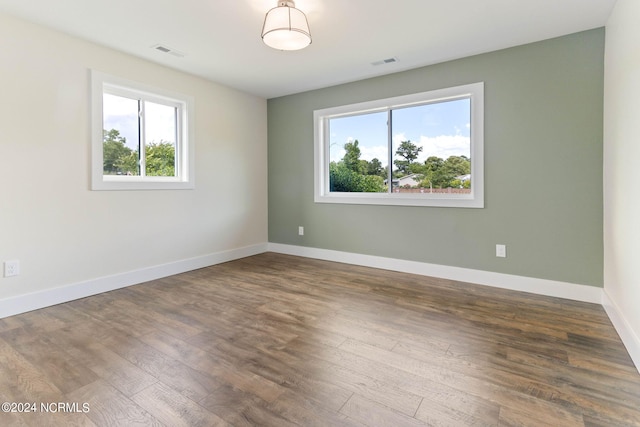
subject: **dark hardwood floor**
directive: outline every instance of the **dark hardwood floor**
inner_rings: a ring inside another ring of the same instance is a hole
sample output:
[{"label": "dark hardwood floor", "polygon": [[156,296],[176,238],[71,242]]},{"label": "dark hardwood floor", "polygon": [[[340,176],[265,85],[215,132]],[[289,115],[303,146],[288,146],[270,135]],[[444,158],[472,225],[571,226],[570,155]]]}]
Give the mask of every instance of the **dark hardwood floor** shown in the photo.
[{"label": "dark hardwood floor", "polygon": [[[3,402],[36,403],[37,413],[0,412],[0,425],[59,426],[63,425],[268,426],[587,426],[640,426],[640,377],[601,306],[418,276],[268,253],[7,318],[0,319],[0,398]],[[40,405],[58,404],[68,405],[44,414]]]}]

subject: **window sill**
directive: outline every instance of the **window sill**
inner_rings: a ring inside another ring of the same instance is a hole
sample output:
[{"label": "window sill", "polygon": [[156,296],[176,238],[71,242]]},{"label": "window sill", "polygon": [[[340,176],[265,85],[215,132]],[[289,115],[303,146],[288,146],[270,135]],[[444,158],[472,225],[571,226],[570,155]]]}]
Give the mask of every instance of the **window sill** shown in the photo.
[{"label": "window sill", "polygon": [[387,193],[334,193],[327,195],[316,195],[314,199],[315,203],[355,204],[378,205],[403,206],[432,207],[447,207],[470,208],[484,208],[484,198],[476,194],[467,194],[463,195],[453,194],[449,195],[447,194],[427,195],[423,198],[410,193],[404,195],[395,193],[391,194]]},{"label": "window sill", "polygon": [[179,181],[174,178],[169,178],[165,179],[159,178],[140,178],[132,177],[106,176],[93,180],[92,185],[92,190],[103,191],[125,191],[130,190],[134,191],[145,190],[189,190],[195,188],[193,180],[187,181]]}]

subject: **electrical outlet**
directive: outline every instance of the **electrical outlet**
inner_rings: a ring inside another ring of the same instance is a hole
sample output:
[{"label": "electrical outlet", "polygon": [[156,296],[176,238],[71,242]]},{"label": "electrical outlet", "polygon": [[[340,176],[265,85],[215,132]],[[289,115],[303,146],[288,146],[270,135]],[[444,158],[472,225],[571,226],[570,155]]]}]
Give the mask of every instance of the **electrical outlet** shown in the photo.
[{"label": "electrical outlet", "polygon": [[20,264],[18,260],[12,260],[10,261],[5,261],[4,264],[4,277],[9,277],[16,276],[20,274]]},{"label": "electrical outlet", "polygon": [[298,229],[298,234],[299,236],[303,236],[304,234],[304,228],[303,226],[299,226]]},{"label": "electrical outlet", "polygon": [[506,245],[502,244],[497,244],[496,247],[496,257],[501,257],[506,258]]}]

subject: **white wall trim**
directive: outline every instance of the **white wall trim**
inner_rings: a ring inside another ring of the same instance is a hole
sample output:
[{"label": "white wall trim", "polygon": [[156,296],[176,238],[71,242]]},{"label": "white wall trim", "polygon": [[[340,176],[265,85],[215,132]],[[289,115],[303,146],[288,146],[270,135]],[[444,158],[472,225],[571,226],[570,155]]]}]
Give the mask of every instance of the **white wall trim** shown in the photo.
[{"label": "white wall trim", "polygon": [[536,294],[599,304],[602,304],[602,288],[557,281],[463,268],[397,259],[300,246],[269,243],[268,247],[269,251],[286,254],[389,270],[459,281]]},{"label": "white wall trim", "polygon": [[246,257],[263,253],[267,251],[267,244],[263,243],[215,253],[123,273],[99,278],[38,292],[7,298],[0,300],[0,318],[6,317],[82,298],[117,289],[153,280]]},{"label": "white wall trim", "polygon": [[618,333],[638,371],[640,374],[640,339],[624,316],[622,311],[614,301],[609,296],[605,288],[603,292],[602,304],[614,327]]}]

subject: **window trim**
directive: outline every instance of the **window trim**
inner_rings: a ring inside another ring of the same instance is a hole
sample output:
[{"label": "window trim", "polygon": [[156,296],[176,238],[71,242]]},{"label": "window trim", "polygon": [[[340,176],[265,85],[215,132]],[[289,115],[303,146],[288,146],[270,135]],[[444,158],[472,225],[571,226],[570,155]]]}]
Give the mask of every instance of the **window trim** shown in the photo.
[{"label": "window trim", "polygon": [[[316,110],[314,112],[314,202],[319,203],[362,204],[379,205],[418,206],[476,208],[484,208],[484,82],[470,84],[401,96]],[[351,116],[360,114],[385,111],[406,107],[436,103],[469,97],[471,112],[470,116],[471,128],[471,178],[472,186],[470,194],[416,193],[342,193],[329,191],[329,122],[331,118]]]},{"label": "window trim", "polygon": [[[111,75],[95,70],[91,71],[91,190],[160,190],[191,189],[195,188],[195,177],[194,98],[190,96],[140,83]],[[103,168],[103,97],[104,93],[129,96],[133,94],[141,97],[145,100],[171,106],[178,107],[177,128],[179,139],[176,143],[176,169],[177,175],[173,177],[110,175],[104,175]]]}]

